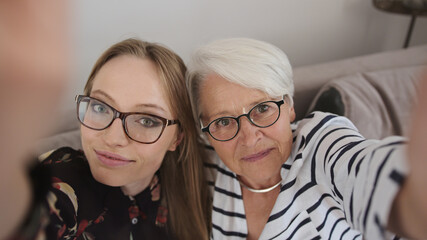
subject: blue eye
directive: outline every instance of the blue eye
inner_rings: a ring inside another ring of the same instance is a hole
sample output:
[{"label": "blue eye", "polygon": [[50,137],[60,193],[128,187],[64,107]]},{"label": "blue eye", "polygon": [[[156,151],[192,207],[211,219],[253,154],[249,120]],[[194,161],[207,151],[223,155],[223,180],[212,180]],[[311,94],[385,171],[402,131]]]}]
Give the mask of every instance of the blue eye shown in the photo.
[{"label": "blue eye", "polygon": [[137,122],[143,126],[143,127],[150,128],[157,127],[162,124],[162,123],[152,118],[144,117],[142,118],[140,118]]},{"label": "blue eye", "polygon": [[103,104],[98,103],[95,103],[91,104],[91,106],[92,110],[96,113],[108,113],[109,111],[108,107]]}]

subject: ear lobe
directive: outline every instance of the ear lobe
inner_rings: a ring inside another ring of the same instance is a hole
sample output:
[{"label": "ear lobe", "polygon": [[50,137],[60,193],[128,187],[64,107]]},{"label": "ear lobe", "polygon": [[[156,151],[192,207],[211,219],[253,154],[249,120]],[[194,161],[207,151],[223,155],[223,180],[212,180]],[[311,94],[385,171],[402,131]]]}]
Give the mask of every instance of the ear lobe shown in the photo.
[{"label": "ear lobe", "polygon": [[168,150],[171,151],[175,151],[178,145],[180,144],[184,137],[184,133],[182,132],[178,133],[178,134],[175,140],[170,146]]}]

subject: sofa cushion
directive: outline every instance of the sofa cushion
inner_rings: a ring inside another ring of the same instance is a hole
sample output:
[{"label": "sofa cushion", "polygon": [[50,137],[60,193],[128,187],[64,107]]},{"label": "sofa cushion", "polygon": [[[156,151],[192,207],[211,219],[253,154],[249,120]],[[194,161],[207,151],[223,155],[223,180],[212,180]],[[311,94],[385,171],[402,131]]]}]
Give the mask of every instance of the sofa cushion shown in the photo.
[{"label": "sofa cushion", "polygon": [[380,71],[404,67],[408,67],[427,64],[427,44],[412,46],[408,48],[382,52],[339,60],[294,68],[294,82],[295,86],[294,101],[295,110],[298,120],[304,117],[309,107],[320,88],[332,80],[355,74],[359,72],[367,72]]},{"label": "sofa cushion", "polygon": [[333,80],[324,85],[315,97],[309,108],[309,112],[314,111],[325,111],[345,116],[351,120],[365,137],[379,139],[392,135],[407,135],[409,120],[416,93],[416,87],[420,75],[427,65],[420,65],[411,67],[397,68],[393,69],[355,74]]}]

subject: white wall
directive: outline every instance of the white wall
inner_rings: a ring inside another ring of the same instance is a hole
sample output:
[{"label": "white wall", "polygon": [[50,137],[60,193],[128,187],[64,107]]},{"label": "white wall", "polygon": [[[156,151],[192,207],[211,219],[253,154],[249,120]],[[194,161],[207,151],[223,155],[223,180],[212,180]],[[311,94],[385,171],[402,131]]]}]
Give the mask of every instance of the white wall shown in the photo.
[{"label": "white wall", "polygon": [[[82,93],[84,84],[92,66],[102,51],[112,44],[127,37],[136,37],[165,44],[177,52],[187,61],[193,49],[198,46],[217,38],[234,37],[250,37],[271,42],[285,51],[294,66],[300,66],[382,51],[401,48],[403,44],[410,19],[408,16],[385,13],[375,9],[370,0],[203,0],[73,0],[72,24],[75,38],[73,42],[75,62],[73,80],[64,99],[66,106],[74,107],[72,99],[75,94]],[[417,19],[410,45],[427,44],[427,17]]]}]

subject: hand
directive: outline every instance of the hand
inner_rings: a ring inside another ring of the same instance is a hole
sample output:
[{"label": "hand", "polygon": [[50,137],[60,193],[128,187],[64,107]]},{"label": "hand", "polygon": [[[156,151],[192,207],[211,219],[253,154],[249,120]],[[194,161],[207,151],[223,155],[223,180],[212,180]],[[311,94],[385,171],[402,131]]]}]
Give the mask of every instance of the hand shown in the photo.
[{"label": "hand", "polygon": [[66,6],[67,0],[0,0],[0,109],[1,113],[0,124],[0,207],[0,240],[4,238],[12,229],[17,227],[28,210],[31,192],[27,177],[26,165],[28,161],[32,145],[47,129],[55,111],[68,74],[68,34]]},{"label": "hand", "polygon": [[407,180],[407,184],[411,187],[408,189],[411,197],[411,200],[414,204],[414,210],[419,216],[419,222],[424,231],[423,238],[427,237],[426,227],[427,219],[427,140],[427,89],[427,68],[418,88],[418,101],[415,108],[412,121],[408,151],[408,157],[410,169],[410,174]]},{"label": "hand", "polygon": [[410,172],[405,181],[401,190],[395,200],[390,218],[390,228],[402,236],[418,239],[427,239],[427,230],[426,226],[427,220],[427,135],[427,93],[427,68],[418,86],[418,95],[413,112],[412,117],[407,155]]}]

